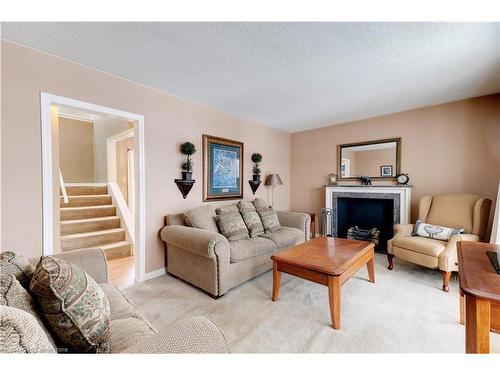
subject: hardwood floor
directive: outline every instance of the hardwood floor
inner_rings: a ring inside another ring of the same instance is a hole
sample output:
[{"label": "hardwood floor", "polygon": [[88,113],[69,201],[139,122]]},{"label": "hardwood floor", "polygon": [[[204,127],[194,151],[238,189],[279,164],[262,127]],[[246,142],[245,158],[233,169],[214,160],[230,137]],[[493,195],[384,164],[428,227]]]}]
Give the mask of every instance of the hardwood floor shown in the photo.
[{"label": "hardwood floor", "polygon": [[129,286],[134,284],[135,274],[135,260],[134,256],[129,256],[127,257],[122,257],[108,260],[108,265],[109,279],[110,283],[119,289],[123,289]]}]

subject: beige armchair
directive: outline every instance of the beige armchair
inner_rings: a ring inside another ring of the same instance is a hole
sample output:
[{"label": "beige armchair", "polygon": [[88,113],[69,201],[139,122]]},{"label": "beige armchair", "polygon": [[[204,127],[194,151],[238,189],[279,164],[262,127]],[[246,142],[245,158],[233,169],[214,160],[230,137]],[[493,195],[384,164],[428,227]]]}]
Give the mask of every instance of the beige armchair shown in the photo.
[{"label": "beige armchair", "polygon": [[458,271],[457,262],[457,252],[456,245],[458,241],[469,241],[476,242],[484,240],[487,228],[491,204],[491,200],[468,194],[444,194],[433,196],[423,196],[419,203],[419,219],[426,223],[453,228],[465,228],[464,234],[453,235],[447,242],[435,239],[412,236],[414,224],[394,225],[394,237],[387,243],[389,270],[393,270],[393,260],[394,256],[403,260],[430,268],[441,270],[443,275],[443,291],[449,292],[448,284],[452,271]]}]

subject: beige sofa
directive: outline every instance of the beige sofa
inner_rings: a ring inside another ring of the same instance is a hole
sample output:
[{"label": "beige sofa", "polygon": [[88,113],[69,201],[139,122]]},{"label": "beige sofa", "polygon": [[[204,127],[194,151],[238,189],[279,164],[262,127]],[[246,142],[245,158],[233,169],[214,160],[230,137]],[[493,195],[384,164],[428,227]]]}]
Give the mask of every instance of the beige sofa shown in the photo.
[{"label": "beige sofa", "polygon": [[412,236],[414,224],[395,225],[394,229],[395,235],[388,243],[388,253],[389,269],[393,269],[393,257],[395,256],[406,261],[442,271],[443,277],[443,291],[449,292],[448,282],[453,271],[458,271],[457,260],[457,241],[483,241],[486,234],[492,200],[482,198],[471,194],[443,194],[434,196],[424,196],[419,203],[419,219],[426,223],[452,228],[464,228],[464,234],[453,235],[448,241]]},{"label": "beige sofa", "polygon": [[[109,345],[111,353],[225,353],[229,351],[227,343],[221,330],[211,321],[202,317],[187,318],[177,322],[158,333],[146,319],[135,310],[133,306],[120,291],[108,283],[106,256],[101,249],[93,250],[78,250],[56,255],[55,257],[64,259],[80,267],[92,277],[102,288],[109,302],[111,312]],[[18,309],[1,306],[2,312],[2,325],[1,330],[10,337],[16,336],[13,332],[23,325],[27,326],[36,322],[32,315]],[[20,337],[21,351],[26,352],[28,345],[21,344],[35,341],[29,337]],[[6,343],[0,351],[19,351],[19,346]],[[31,347],[31,352],[43,352],[48,350]],[[57,338],[53,337],[53,341],[57,342]],[[47,326],[46,332],[51,333]],[[4,337],[1,331],[0,336]],[[17,335],[21,335],[20,330]]]},{"label": "beige sofa", "polygon": [[207,225],[207,229],[198,229],[187,225],[184,214],[169,215],[165,217],[166,225],[161,232],[161,237],[167,245],[167,268],[169,273],[203,290],[215,298],[222,296],[230,289],[273,268],[270,256],[277,251],[296,245],[309,239],[310,233],[310,216],[304,213],[276,211],[282,228],[274,233],[267,233],[255,238],[230,242],[223,235],[216,231],[215,218],[215,206],[203,206],[208,211],[207,220],[213,221]]}]

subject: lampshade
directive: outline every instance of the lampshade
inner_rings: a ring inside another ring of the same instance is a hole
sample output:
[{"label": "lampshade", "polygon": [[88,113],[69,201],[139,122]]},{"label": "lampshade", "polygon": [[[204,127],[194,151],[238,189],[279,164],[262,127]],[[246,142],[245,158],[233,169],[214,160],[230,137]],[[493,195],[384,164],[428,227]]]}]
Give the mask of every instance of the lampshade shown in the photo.
[{"label": "lampshade", "polygon": [[283,183],[279,175],[280,174],[271,174],[267,176],[265,182],[265,186],[274,186],[283,185]]}]

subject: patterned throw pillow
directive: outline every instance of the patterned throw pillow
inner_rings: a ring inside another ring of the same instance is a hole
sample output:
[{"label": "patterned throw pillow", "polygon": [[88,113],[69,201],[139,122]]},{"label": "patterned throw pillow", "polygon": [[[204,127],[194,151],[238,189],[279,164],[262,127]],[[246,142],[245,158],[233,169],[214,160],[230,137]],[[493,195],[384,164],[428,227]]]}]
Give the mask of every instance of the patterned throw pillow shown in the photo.
[{"label": "patterned throw pillow", "polygon": [[436,225],[430,224],[425,223],[418,219],[413,230],[413,236],[417,236],[440,240],[447,241],[451,238],[451,236],[464,233],[464,229],[457,229],[444,227]]},{"label": "patterned throw pillow", "polygon": [[30,314],[20,309],[7,306],[0,306],[0,353],[55,353],[56,351],[50,342],[35,318]]},{"label": "patterned throw pillow", "polygon": [[249,239],[249,234],[247,228],[238,210],[237,212],[231,212],[217,215],[216,220],[218,224],[222,234],[230,241],[237,241],[243,239]]},{"label": "patterned throw pillow", "polygon": [[35,304],[31,296],[28,292],[13,275],[0,274],[0,305],[8,306],[25,311],[34,316],[43,330],[54,349],[56,348],[56,344],[49,330],[45,326],[43,319],[40,315],[39,310]]},{"label": "patterned throw pillow", "polygon": [[275,210],[271,207],[267,208],[261,208],[257,209],[257,211],[259,215],[266,233],[273,233],[281,229],[281,225],[280,224]]},{"label": "patterned throw pillow", "polygon": [[254,207],[258,210],[258,209],[265,208],[269,208],[270,206],[267,201],[261,198],[256,198],[253,202]]},{"label": "patterned throw pillow", "polygon": [[23,255],[19,255],[10,251],[0,252],[0,275],[12,275],[27,289],[29,289],[29,284],[33,275],[34,271],[34,267],[30,263]]},{"label": "patterned throw pillow", "polygon": [[86,352],[103,353],[109,351],[108,341],[109,337],[110,311],[109,303],[103,291],[93,279],[80,268],[66,261],[50,257],[42,257],[35,270],[30,286],[31,290],[35,295],[41,308],[42,312],[53,331],[57,334],[59,339],[71,350],[77,352]]},{"label": "patterned throw pillow", "polygon": [[241,215],[248,229],[251,238],[254,238],[260,235],[265,233],[260,217],[252,203],[247,201],[239,201],[238,205]]}]

